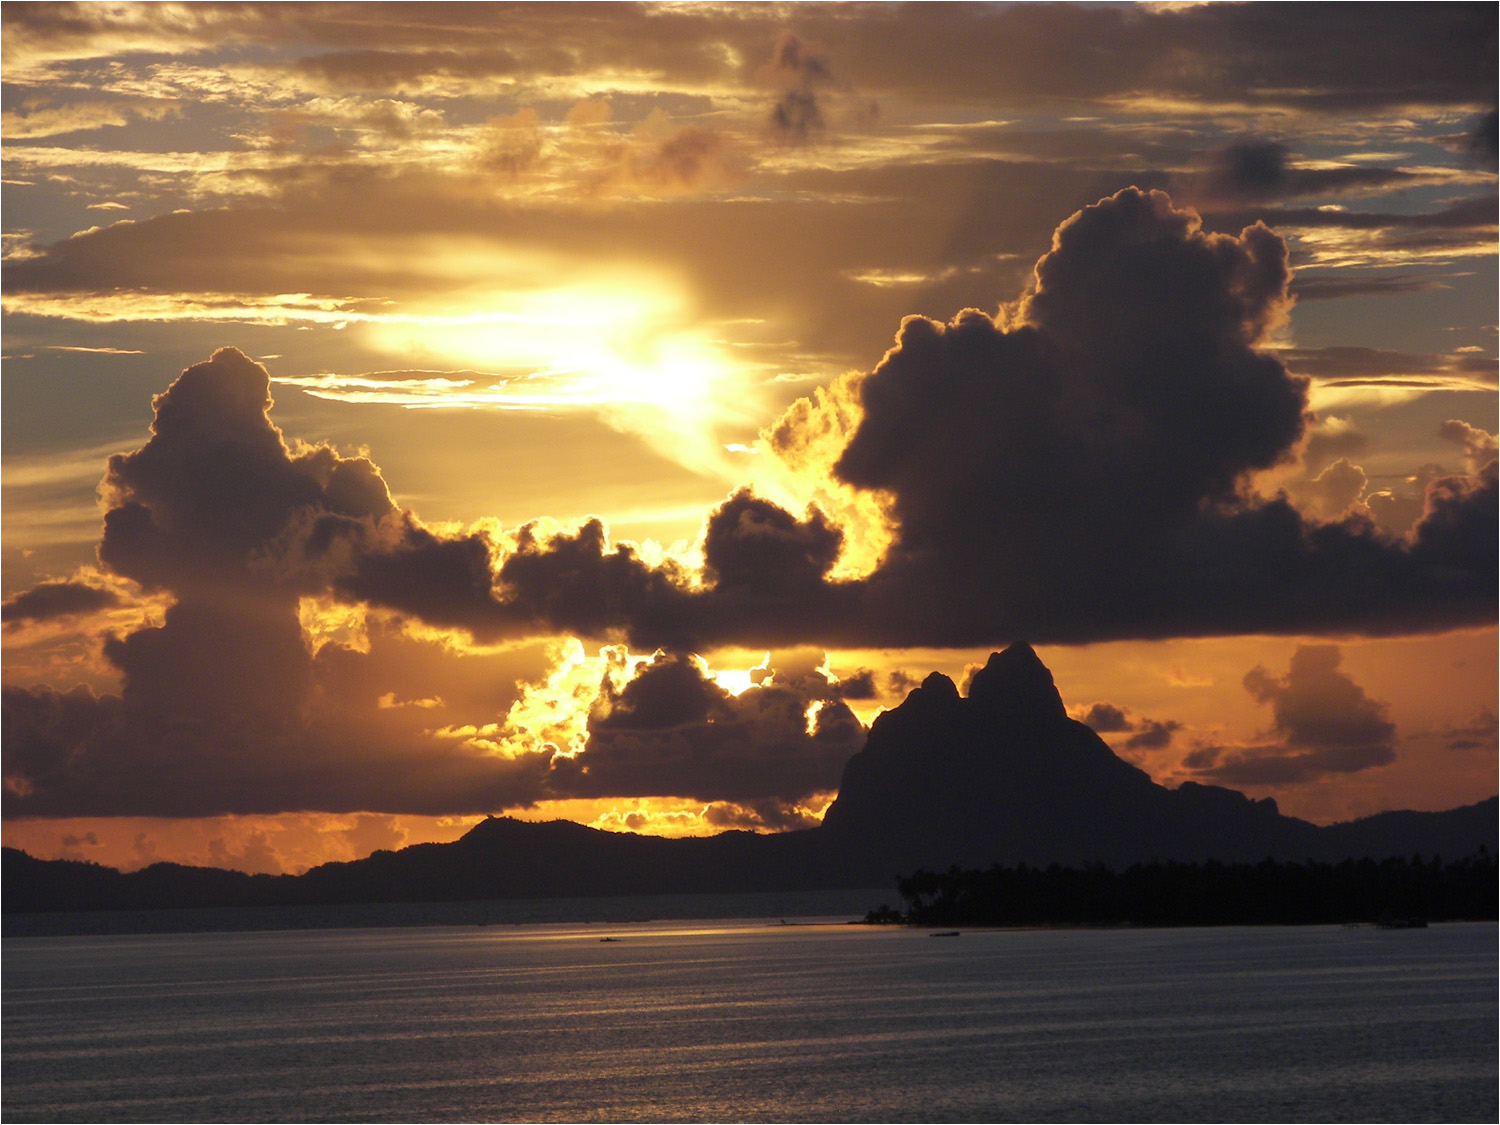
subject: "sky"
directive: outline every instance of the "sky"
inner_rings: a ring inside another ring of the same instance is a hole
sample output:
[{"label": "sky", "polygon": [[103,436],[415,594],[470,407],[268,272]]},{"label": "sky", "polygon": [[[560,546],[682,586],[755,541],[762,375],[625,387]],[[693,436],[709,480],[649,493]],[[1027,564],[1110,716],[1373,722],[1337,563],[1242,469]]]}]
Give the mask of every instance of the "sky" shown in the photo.
[{"label": "sky", "polygon": [[932,670],[957,681],[1011,641],[1036,645],[1073,714],[1159,782],[1225,784],[1322,824],[1394,808],[1446,809],[1496,793],[1496,10],[1494,5],[46,4],[6,3],[3,20],[3,377],[0,381],[5,843],[133,869],[159,859],[276,872],[459,835],[489,813],[671,835],[815,826],[870,723]]}]

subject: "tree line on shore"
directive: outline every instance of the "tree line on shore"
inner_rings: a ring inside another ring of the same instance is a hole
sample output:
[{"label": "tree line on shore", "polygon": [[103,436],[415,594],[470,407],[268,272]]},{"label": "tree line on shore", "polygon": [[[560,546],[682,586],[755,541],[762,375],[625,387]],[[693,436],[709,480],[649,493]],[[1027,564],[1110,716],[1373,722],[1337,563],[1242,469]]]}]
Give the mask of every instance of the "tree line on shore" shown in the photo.
[{"label": "tree line on shore", "polygon": [[905,910],[883,905],[867,914],[866,921],[932,926],[1128,924],[1146,926],[1367,923],[1400,925],[1426,921],[1497,920],[1500,897],[1496,858],[1483,848],[1473,856],[1450,862],[1422,856],[1301,863],[1266,860],[1256,864],[1157,862],[1116,870],[1102,864],[1073,867],[994,866],[981,870],[918,871],[897,881]]}]

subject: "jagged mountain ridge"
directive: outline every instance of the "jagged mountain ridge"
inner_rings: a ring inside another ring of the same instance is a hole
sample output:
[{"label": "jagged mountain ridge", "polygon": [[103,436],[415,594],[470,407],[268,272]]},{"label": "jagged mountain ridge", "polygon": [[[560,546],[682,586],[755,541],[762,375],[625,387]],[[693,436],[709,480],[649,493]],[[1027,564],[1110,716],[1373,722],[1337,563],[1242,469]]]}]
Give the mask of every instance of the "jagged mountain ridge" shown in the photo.
[{"label": "jagged mountain ridge", "polygon": [[1173,791],[1155,783],[1148,774],[1118,757],[1092,729],[1068,717],[1050,672],[1030,647],[1020,643],[994,655],[973,677],[966,699],[946,676],[934,673],[897,708],[876,718],[864,748],[848,762],[837,799],[825,817],[824,829],[908,866],[1102,862],[1117,865],[1160,858],[1179,860],[1293,858],[1319,853],[1317,826],[1279,814],[1274,800],[1253,801],[1233,790],[1191,783]]},{"label": "jagged mountain ridge", "polygon": [[1324,860],[1418,854],[1456,859],[1494,846],[1499,824],[1496,799],[1441,813],[1393,812],[1324,828],[1280,814],[1273,800],[1253,801],[1235,790],[1190,783],[1169,790],[1117,756],[1094,731],[1068,717],[1050,672],[1030,648],[1020,643],[993,655],[962,696],[950,678],[934,673],[898,707],[877,717],[864,747],[847,762],[838,797],[819,828],[770,836],[731,831],[711,838],[674,840],[600,831],[568,822],[538,824],[491,817],[452,844],[422,844],[349,862],[324,864],[299,876],[259,876],[161,863],[127,875],[89,864],[39,860],[5,848],[3,886],[7,911],[516,898],[626,894],[790,890],[885,886],[920,867],[1103,863],[1116,867],[1155,859],[1193,861]]}]

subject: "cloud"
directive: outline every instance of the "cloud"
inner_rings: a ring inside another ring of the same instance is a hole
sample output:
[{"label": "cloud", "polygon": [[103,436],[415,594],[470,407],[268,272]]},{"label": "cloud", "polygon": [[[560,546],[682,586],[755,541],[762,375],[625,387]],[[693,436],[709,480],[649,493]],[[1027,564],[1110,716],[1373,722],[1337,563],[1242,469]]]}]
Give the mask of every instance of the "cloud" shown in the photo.
[{"label": "cloud", "polygon": [[1430,389],[1476,390],[1493,389],[1497,382],[1497,362],[1495,358],[1475,353],[1436,354],[1404,352],[1342,345],[1314,349],[1298,348],[1277,349],[1275,353],[1290,370],[1317,380],[1322,385],[1342,388],[1365,387],[1424,387]]},{"label": "cloud", "polygon": [[377,470],[364,458],[343,458],[327,446],[289,448],[266,414],[271,405],[266,370],[232,348],[186,370],[156,402],[152,437],[139,451],[111,456],[101,492],[108,506],[98,557],[113,574],[176,597],[160,623],[104,637],[103,655],[121,674],[120,698],[7,688],[7,770],[20,780],[6,792],[7,815],[207,815],[320,808],[333,811],[404,809],[476,811],[535,800],[546,758],[493,759],[468,749],[432,746],[415,730],[377,721],[373,697],[366,712],[330,706],[322,670],[340,646],[312,653],[299,616],[299,597],[325,580],[321,567],[342,543],[327,520],[352,543],[379,540],[384,520],[398,537],[414,526],[400,521]]},{"label": "cloud", "polygon": [[706,822],[721,831],[739,830],[744,831],[782,831],[813,828],[822,823],[819,808],[782,801],[768,800],[745,804],[717,802],[707,807],[703,815]]},{"label": "cloud", "polygon": [[1463,449],[1470,473],[1477,473],[1500,454],[1500,446],[1495,435],[1458,419],[1450,419],[1442,422],[1437,435],[1459,446]]},{"label": "cloud", "polygon": [[1468,157],[1478,166],[1494,169],[1500,156],[1500,111],[1491,110],[1477,117],[1469,129],[1462,133],[1446,135],[1433,138],[1435,142]]},{"label": "cloud", "polygon": [[6,599],[0,609],[0,621],[6,622],[9,629],[15,629],[25,622],[47,621],[56,618],[90,613],[118,604],[118,596],[114,591],[85,583],[68,581],[55,581],[43,583]]},{"label": "cloud", "polygon": [[[949,103],[1005,99],[1027,104],[1087,101],[1107,109],[1130,103],[1163,104],[1179,113],[1222,113],[1226,107],[1327,111],[1494,104],[1494,14],[1483,5],[1444,6],[1413,21],[1404,9],[1302,9],[1285,18],[1268,18],[1264,9],[1210,4],[1190,7],[965,6],[873,9],[855,21],[837,7],[806,7],[795,12],[799,40],[839,44],[841,73],[878,96],[899,95]],[[62,66],[122,53],[147,52],[182,57],[212,46],[293,59],[314,88],[526,94],[547,89],[600,88],[644,75],[665,89],[720,94],[753,76],[753,62],[787,25],[786,13],[773,7],[737,10],[729,21],[715,8],[614,5],[581,22],[567,10],[514,6],[455,9],[439,21],[393,20],[380,9],[194,7],[187,18],[160,9],[7,8],[3,16],[7,81],[42,83]]]},{"label": "cloud", "polygon": [[774,136],[792,143],[804,143],[817,137],[825,128],[825,118],[819,99],[819,89],[832,83],[832,77],[825,60],[810,50],[797,36],[789,32],[783,34],[775,45],[772,61],[763,71],[766,80],[783,88],[769,115],[769,124]]},{"label": "cloud", "polygon": [[1170,745],[1174,734],[1183,726],[1175,720],[1133,719],[1127,709],[1108,702],[1097,702],[1084,709],[1069,709],[1073,716],[1099,734],[1114,733],[1131,733],[1123,745],[1129,749],[1162,749]]},{"label": "cloud", "polygon": [[1181,729],[1181,724],[1174,720],[1161,721],[1149,719],[1143,719],[1135,734],[1126,740],[1125,746],[1130,749],[1160,750],[1169,746],[1175,733]]},{"label": "cloud", "polygon": [[597,147],[605,168],[595,177],[600,190],[651,195],[671,195],[725,187],[742,179],[746,170],[745,158],[736,141],[726,132],[694,124],[674,127],[667,115],[656,109],[627,138],[599,140]]},{"label": "cloud", "polygon": [[[1216,224],[1231,226],[1257,220],[1265,222],[1293,240],[1300,269],[1338,269],[1341,273],[1352,269],[1407,270],[1416,265],[1439,265],[1461,258],[1488,257],[1494,251],[1496,202],[1493,194],[1456,199],[1433,211],[1393,212],[1354,211],[1341,208],[1295,208],[1263,206],[1252,209],[1223,211],[1213,216]],[[1413,278],[1405,273],[1382,278],[1308,277],[1297,291],[1310,297],[1356,295],[1363,293],[1403,292],[1443,285],[1440,277]],[[1428,183],[1459,186],[1489,175],[1435,167],[1411,174],[1408,187]]]},{"label": "cloud", "polygon": [[[134,452],[111,456],[101,492],[108,506],[99,560],[114,575],[175,597],[160,622],[103,638],[103,654],[121,676],[120,697],[6,688],[6,813],[13,816],[206,816],[306,810],[426,813],[481,812],[571,797],[664,796],[747,803],[771,827],[773,810],[830,790],[865,733],[827,675],[796,663],[732,697],[686,654],[662,654],[628,676],[623,669],[598,686],[582,746],[558,746],[510,725],[507,714],[551,663],[534,644],[502,650],[487,694],[466,687],[456,655],[434,656],[365,618],[362,637],[313,645],[307,614],[337,598],[366,601],[438,625],[462,625],[481,636],[518,636],[567,613],[594,632],[649,610],[653,598],[678,609],[686,591],[621,546],[608,554],[599,522],[545,537],[530,525],[507,537],[505,563],[495,570],[500,547],[485,534],[437,534],[394,505],[375,465],[324,446],[290,446],[270,421],[269,373],[234,349],[221,349],[156,397],[151,440]],[[839,546],[838,532],[814,513],[802,522],[740,494],[726,502],[706,537],[717,584],[794,594],[821,580]],[[12,599],[11,615],[53,613],[96,599],[81,584],[53,584]],[[271,865],[240,849],[236,865]]]},{"label": "cloud", "polygon": [[[1284,243],[1261,224],[1233,236],[1209,233],[1162,194],[1125,190],[1062,223],[1029,291],[994,317],[969,309],[947,324],[910,316],[881,364],[795,405],[767,432],[768,447],[795,462],[799,477],[835,480],[882,511],[892,537],[878,566],[841,579],[840,558],[860,546],[819,506],[797,514],[741,488],[706,518],[701,576],[672,561],[653,565],[594,518],[570,529],[540,522],[511,531],[436,532],[395,507],[375,465],[325,449],[288,450],[269,418],[265,371],[234,352],[192,369],[160,402],[155,437],[141,452],[111,459],[102,560],[119,574],[184,595],[230,582],[273,599],[319,590],[493,641],[567,633],[650,649],[699,650],[717,644],[992,644],[1020,635],[1041,642],[1242,632],[1419,631],[1484,620],[1494,614],[1494,554],[1476,547],[1494,520],[1492,478],[1434,478],[1428,529],[1396,541],[1357,513],[1320,524],[1283,499],[1251,495],[1246,478],[1293,459],[1306,430],[1306,383],[1259,347],[1287,315],[1290,275]],[[1320,482],[1329,515],[1356,482],[1347,464]],[[1312,358],[1352,371],[1350,356],[1322,351]],[[1333,452],[1330,435],[1315,430],[1305,449]],[[1396,361],[1362,353],[1365,370]]]},{"label": "cloud", "polygon": [[1280,745],[1233,749],[1205,748],[1190,754],[1184,763],[1201,775],[1225,785],[1279,785],[1298,784],[1331,774],[1355,773],[1394,762],[1396,727],[1389,719],[1386,704],[1366,697],[1364,690],[1339,668],[1342,653],[1335,645],[1298,646],[1285,676],[1277,677],[1260,665],[1245,675],[1243,684],[1254,699],[1272,707],[1274,735],[1279,737]]},{"label": "cloud", "polygon": [[300,57],[293,68],[325,90],[339,93],[353,89],[417,94],[451,85],[455,81],[475,81],[504,79],[521,71],[521,63],[511,51],[502,48],[483,46],[477,49],[387,50],[369,48],[327,52]]},{"label": "cloud", "polygon": [[1320,473],[1334,461],[1364,452],[1369,444],[1369,439],[1351,419],[1334,416],[1316,418],[1309,426],[1307,440],[1302,451],[1302,459],[1305,470],[1309,473]]},{"label": "cloud", "polygon": [[1365,296],[1395,296],[1409,293],[1451,288],[1448,284],[1437,278],[1395,274],[1397,275],[1316,278],[1299,276],[1293,285],[1293,292],[1299,301],[1329,300]]},{"label": "cloud", "polygon": [[1441,733],[1446,740],[1447,748],[1451,750],[1465,750],[1488,749],[1493,753],[1497,742],[1497,735],[1500,731],[1500,720],[1493,709],[1481,706],[1466,724],[1446,726]]},{"label": "cloud", "polygon": [[1202,202],[1219,208],[1241,203],[1392,189],[1429,181],[1433,173],[1349,164],[1333,167],[1299,167],[1286,144],[1265,138],[1244,137],[1215,152],[1207,172],[1185,178],[1187,193]]},{"label": "cloud", "polygon": [[588,747],[574,758],[554,761],[553,786],[571,795],[630,796],[668,795],[743,803],[799,800],[836,787],[845,762],[863,744],[864,728],[843,703],[826,690],[809,693],[806,681],[795,686],[771,679],[733,696],[713,682],[697,660],[684,654],[660,653],[620,689],[607,681],[590,715]]},{"label": "cloud", "polygon": [[1134,730],[1131,720],[1127,717],[1126,709],[1107,702],[1097,702],[1075,717],[1097,733],[1114,733]]},{"label": "cloud", "polygon": [[1396,729],[1386,716],[1386,705],[1366,697],[1363,690],[1345,673],[1339,670],[1342,655],[1336,645],[1298,646],[1286,675],[1278,678],[1259,665],[1244,676],[1243,686],[1258,702],[1272,706],[1275,730],[1292,747],[1358,746],[1391,743]]},{"label": "cloud", "polygon": [[20,113],[8,110],[0,114],[0,134],[7,142],[48,137],[112,126],[125,126],[134,118],[157,120],[180,114],[180,107],[174,103],[131,102],[77,101],[61,105],[27,105],[28,112]]},{"label": "cloud", "polygon": [[[1192,212],[1177,210],[1163,194],[1129,190],[1084,210],[1060,226],[1030,294],[994,318],[969,310],[947,324],[908,317],[894,347],[872,373],[854,381],[859,420],[830,469],[847,483],[884,496],[898,531],[885,560],[860,588],[867,637],[886,643],[984,644],[1006,637],[1073,642],[1109,637],[1345,627],[1378,631],[1410,628],[1416,619],[1481,621],[1491,615],[1493,560],[1478,551],[1437,561],[1438,540],[1392,543],[1359,518],[1320,524],[1305,520],[1286,500],[1254,498],[1243,491],[1244,476],[1287,460],[1304,432],[1307,384],[1257,347],[1287,313],[1289,272],[1282,240],[1259,224],[1236,237],[1204,234]],[[1485,526],[1490,494],[1480,478],[1454,491],[1454,522]],[[801,432],[824,423],[819,403],[803,403],[770,435],[774,447],[798,447]],[[1357,592],[1346,579],[1353,572],[1369,584]]]}]

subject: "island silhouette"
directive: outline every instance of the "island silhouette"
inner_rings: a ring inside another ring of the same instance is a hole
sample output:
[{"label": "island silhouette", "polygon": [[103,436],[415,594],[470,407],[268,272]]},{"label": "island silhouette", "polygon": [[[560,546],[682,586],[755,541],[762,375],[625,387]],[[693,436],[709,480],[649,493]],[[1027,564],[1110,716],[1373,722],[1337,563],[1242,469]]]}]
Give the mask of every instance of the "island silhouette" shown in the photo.
[{"label": "island silhouette", "polygon": [[1122,871],[1135,865],[1292,863],[1478,856],[1494,846],[1500,822],[1495,798],[1445,812],[1388,812],[1326,827],[1282,814],[1272,799],[1254,800],[1232,789],[1189,782],[1169,789],[1118,756],[1091,728],[1069,717],[1049,671],[1028,644],[1019,643],[992,655],[962,695],[950,678],[934,672],[897,707],[878,716],[843,772],[838,796],[817,828],[766,835],[734,831],[707,838],[673,839],[603,831],[566,821],[537,823],[490,817],[452,844],[421,844],[278,876],[160,863],[127,874],[89,862],[39,860],[10,847],[3,853],[3,904],[11,912],[402,902],[890,887],[915,872],[1024,866]]}]

